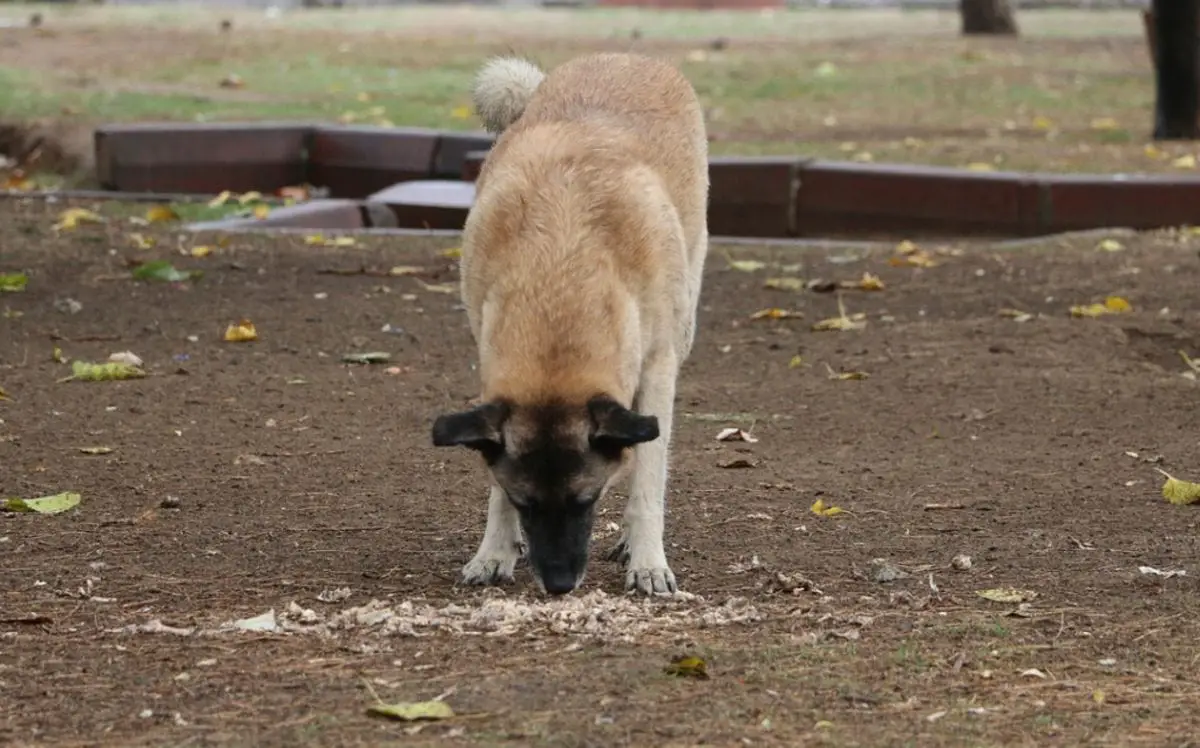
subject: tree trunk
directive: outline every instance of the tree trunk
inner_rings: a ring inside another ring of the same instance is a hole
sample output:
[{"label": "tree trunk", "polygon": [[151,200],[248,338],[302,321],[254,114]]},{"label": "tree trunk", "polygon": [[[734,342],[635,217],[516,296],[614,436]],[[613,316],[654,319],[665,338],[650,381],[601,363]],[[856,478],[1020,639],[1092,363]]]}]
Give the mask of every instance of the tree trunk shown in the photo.
[{"label": "tree trunk", "polygon": [[960,9],[962,21],[962,34],[967,35],[981,34],[994,35],[1018,35],[1018,28],[1010,0],[960,0]]},{"label": "tree trunk", "polygon": [[1197,121],[1200,116],[1200,70],[1198,66],[1198,25],[1200,10],[1200,0],[1153,0],[1151,9],[1154,35],[1156,97],[1154,135],[1155,140],[1197,139],[1200,134]]}]

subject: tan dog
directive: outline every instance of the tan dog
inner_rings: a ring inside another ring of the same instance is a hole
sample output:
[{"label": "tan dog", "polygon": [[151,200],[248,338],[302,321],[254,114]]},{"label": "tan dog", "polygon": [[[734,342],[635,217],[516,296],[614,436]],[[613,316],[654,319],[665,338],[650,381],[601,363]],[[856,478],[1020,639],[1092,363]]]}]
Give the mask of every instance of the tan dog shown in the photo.
[{"label": "tan dog", "polygon": [[532,568],[545,592],[559,595],[577,588],[585,575],[595,504],[621,477],[632,476],[621,541],[610,556],[626,563],[626,587],[652,595],[678,589],[663,546],[665,489],[677,373],[692,347],[707,244],[707,140],[701,107],[689,82],[669,64],[635,54],[598,54],[576,58],[545,74],[528,62],[507,57],[490,61],[480,72],[473,92],[475,107],[489,131],[500,134],[478,177],[476,200],[464,227],[461,292],[479,353],[483,403],[470,411],[440,416],[432,428],[435,446],[463,445],[481,451],[492,476],[486,530],[477,554],[463,569],[464,582],[485,585],[511,579],[524,542]]}]

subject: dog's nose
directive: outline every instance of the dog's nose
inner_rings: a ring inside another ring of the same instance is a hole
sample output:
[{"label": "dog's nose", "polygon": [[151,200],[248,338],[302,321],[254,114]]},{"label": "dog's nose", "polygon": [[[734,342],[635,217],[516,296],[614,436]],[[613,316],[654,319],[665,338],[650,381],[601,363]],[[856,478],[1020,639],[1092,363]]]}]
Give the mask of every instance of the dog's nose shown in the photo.
[{"label": "dog's nose", "polygon": [[544,588],[549,595],[562,595],[570,592],[575,588],[577,577],[567,566],[558,566],[544,569],[541,576]]}]

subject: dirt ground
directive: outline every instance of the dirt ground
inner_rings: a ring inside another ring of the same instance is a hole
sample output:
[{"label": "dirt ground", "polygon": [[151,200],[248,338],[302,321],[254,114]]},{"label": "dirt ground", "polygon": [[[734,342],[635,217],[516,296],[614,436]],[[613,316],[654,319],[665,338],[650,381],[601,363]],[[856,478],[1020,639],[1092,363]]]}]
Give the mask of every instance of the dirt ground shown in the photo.
[{"label": "dirt ground", "polygon": [[[365,238],[336,250],[293,237],[235,236],[204,259],[185,254],[204,238],[116,219],[56,234],[51,228],[63,204],[0,202],[0,272],[28,272],[27,291],[0,294],[0,491],[0,497],[81,492],[82,505],[61,515],[0,514],[0,742],[9,745],[556,745],[1194,745],[1199,679],[1198,508],[1168,505],[1157,469],[1200,480],[1196,388],[1178,351],[1200,356],[1200,237],[1169,233],[1118,237],[1120,251],[1098,251],[1096,237],[930,253],[936,267],[896,266],[892,248],[714,247],[707,273],[699,341],[680,383],[668,522],[668,556],[687,596],[646,603],[622,597],[616,565],[594,557],[584,589],[561,601],[542,601],[521,566],[514,587],[487,592],[454,585],[483,531],[485,481],[476,457],[430,446],[431,420],[477,394],[469,332],[456,296],[436,290],[456,278],[446,239]],[[841,293],[848,314],[866,313],[865,330],[814,333],[812,323],[838,314],[836,294],[764,289],[767,277],[852,280],[876,273],[886,288]],[[97,361],[129,349],[145,360],[150,377],[122,382],[57,382],[70,368],[52,359],[56,345],[67,358]],[[386,702],[443,698],[459,716],[415,725],[368,716],[373,693]],[[165,258],[205,276],[182,285],[131,281],[129,259]],[[1072,319],[1067,308],[1113,295],[1129,300],[1131,313]],[[681,653],[704,658],[709,679],[668,676],[662,669]],[[223,343],[225,326],[244,317],[256,323],[259,341]],[[347,365],[339,359],[350,351],[389,351],[391,364]],[[621,504],[608,499],[595,546],[607,548]],[[229,630],[228,623],[275,611],[275,630]],[[421,266],[419,278],[321,272]],[[1027,602],[989,602],[976,592],[1013,587]],[[770,306],[803,312],[804,319],[749,320]],[[716,441],[725,427],[750,430],[757,443]],[[131,230],[159,240],[153,250],[131,249]],[[845,513],[821,517],[810,509],[818,498]],[[728,257],[768,263],[763,269],[730,267]],[[864,380],[831,379],[829,371],[865,371]],[[1006,307],[1034,315],[1022,321],[999,314]]]}]

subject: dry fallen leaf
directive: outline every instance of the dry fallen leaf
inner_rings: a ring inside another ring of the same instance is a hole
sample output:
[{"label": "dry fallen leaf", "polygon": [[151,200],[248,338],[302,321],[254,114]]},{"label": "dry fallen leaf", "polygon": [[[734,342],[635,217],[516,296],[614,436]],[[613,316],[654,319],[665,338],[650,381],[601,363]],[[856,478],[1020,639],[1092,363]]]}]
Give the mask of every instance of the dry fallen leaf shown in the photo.
[{"label": "dry fallen leaf", "polygon": [[95,212],[81,208],[71,208],[61,212],[59,216],[59,220],[53,227],[54,231],[72,230],[84,223],[104,223],[105,219]]},{"label": "dry fallen leaf", "polygon": [[707,672],[706,663],[702,658],[695,656],[684,656],[680,655],[672,658],[671,662],[664,667],[664,673],[679,677],[690,677],[700,679],[706,679],[710,677]]},{"label": "dry fallen leaf", "polygon": [[146,372],[139,367],[122,362],[93,363],[76,360],[72,362],[72,374],[56,381],[61,383],[72,381],[114,381],[146,377]]},{"label": "dry fallen leaf", "polygon": [[243,88],[245,84],[243,79],[235,73],[231,73],[220,80],[219,87],[237,89]]},{"label": "dry fallen leaf", "polygon": [[787,310],[779,308],[766,308],[758,311],[750,315],[750,319],[755,320],[767,319],[776,320],[800,318],[804,317],[803,312],[797,311]]},{"label": "dry fallen leaf", "polygon": [[145,220],[151,223],[156,223],[176,221],[180,220],[178,213],[168,205],[160,204],[152,207],[145,213]]},{"label": "dry fallen leaf", "polygon": [[1103,303],[1096,303],[1088,305],[1078,305],[1070,307],[1070,314],[1075,317],[1098,317],[1108,314],[1131,312],[1132,306],[1124,297],[1114,296],[1108,296]]},{"label": "dry fallen leaf", "polygon": [[233,196],[232,191],[224,190],[207,203],[208,207],[219,207],[230,201]]},{"label": "dry fallen leaf", "polygon": [[1023,590],[1009,587],[1007,588],[995,588],[976,591],[976,595],[984,599],[995,602],[1006,603],[1016,603],[1029,602],[1039,597],[1037,592],[1030,590]]},{"label": "dry fallen leaf", "polygon": [[866,380],[869,376],[867,373],[859,371],[844,371],[840,372],[836,371],[829,365],[825,364],[828,374],[829,380],[847,381]]},{"label": "dry fallen leaf", "polygon": [[847,316],[842,299],[838,297],[839,316],[819,321],[813,324],[811,330],[816,331],[853,331],[865,329],[866,324],[866,315],[862,312]]},{"label": "dry fallen leaf", "polygon": [[1162,488],[1162,495],[1170,503],[1176,505],[1184,505],[1200,503],[1200,484],[1184,481],[1176,478],[1161,469],[1155,468],[1158,472],[1165,476],[1166,480]]},{"label": "dry fallen leaf", "polygon": [[465,105],[461,105],[454,108],[451,112],[451,116],[456,119],[465,120],[470,118],[472,114],[472,111],[470,107]]},{"label": "dry fallen leaf", "polygon": [[725,428],[716,435],[716,440],[726,442],[730,442],[739,441],[749,443],[757,443],[759,440],[748,432],[737,428]]},{"label": "dry fallen leaf", "polygon": [[1120,251],[1125,249],[1124,245],[1120,242],[1114,239],[1109,238],[1101,241],[1097,244],[1096,249],[1101,251],[1112,252]]},{"label": "dry fallen leaf", "polygon": [[444,257],[451,259],[460,259],[462,256],[462,252],[461,247],[453,247],[441,251],[439,254]]},{"label": "dry fallen leaf", "polygon": [[245,342],[257,340],[258,336],[254,324],[249,320],[244,319],[235,324],[230,324],[224,333],[223,340],[227,342]]},{"label": "dry fallen leaf", "polygon": [[844,510],[836,506],[826,505],[823,499],[818,499],[810,506],[810,511],[818,516],[829,517],[836,516],[844,513]]},{"label": "dry fallen leaf", "polygon": [[270,214],[271,210],[270,206],[261,203],[253,207],[252,214],[256,220],[265,220]]},{"label": "dry fallen leaf", "polygon": [[991,163],[983,162],[971,162],[966,165],[966,169],[970,171],[983,172],[995,171],[995,167]]},{"label": "dry fallen leaf", "polygon": [[788,369],[794,369],[803,366],[804,362],[802,355],[797,354],[790,359],[788,363]]},{"label": "dry fallen leaf", "polygon": [[779,277],[777,278],[769,278],[764,281],[764,288],[776,290],[793,291],[802,291],[805,287],[805,283],[803,279],[794,277]]},{"label": "dry fallen leaf", "polygon": [[399,266],[394,266],[387,272],[391,276],[409,276],[419,274],[425,270],[419,266],[415,266],[397,265]]},{"label": "dry fallen leaf", "polygon": [[443,284],[434,284],[426,283],[417,278],[416,280],[424,290],[436,293],[451,295],[459,293],[460,287],[456,284],[449,283]]},{"label": "dry fallen leaf", "polygon": [[885,287],[883,282],[879,277],[868,272],[864,272],[863,276],[856,284],[852,284],[861,290],[866,291],[882,291]]},{"label": "dry fallen leaf", "polygon": [[1025,322],[1033,318],[1033,314],[1016,309],[1007,308],[1003,308],[997,311],[998,316],[1012,319],[1017,322]]},{"label": "dry fallen leaf", "polygon": [[730,268],[741,272],[755,272],[763,269],[767,267],[766,263],[754,260],[735,260],[727,258],[727,261]]},{"label": "dry fallen leaf", "polygon": [[1110,130],[1117,129],[1119,126],[1116,120],[1110,117],[1102,117],[1100,118],[1096,118],[1091,121],[1091,128],[1097,130]]},{"label": "dry fallen leaf", "polygon": [[1195,169],[1197,166],[1197,158],[1192,154],[1187,154],[1173,160],[1171,164],[1173,167],[1183,169]]},{"label": "dry fallen leaf", "polygon": [[209,255],[214,251],[214,247],[207,245],[199,245],[191,248],[189,253],[192,257],[199,258],[207,257]]},{"label": "dry fallen leaf", "polygon": [[153,237],[148,237],[143,234],[136,232],[127,235],[132,245],[137,249],[150,249],[157,243]]},{"label": "dry fallen leaf", "polygon": [[450,706],[442,700],[410,703],[404,702],[391,704],[380,702],[370,705],[367,709],[369,714],[402,721],[413,721],[426,720],[433,721],[453,718],[455,714]]}]

